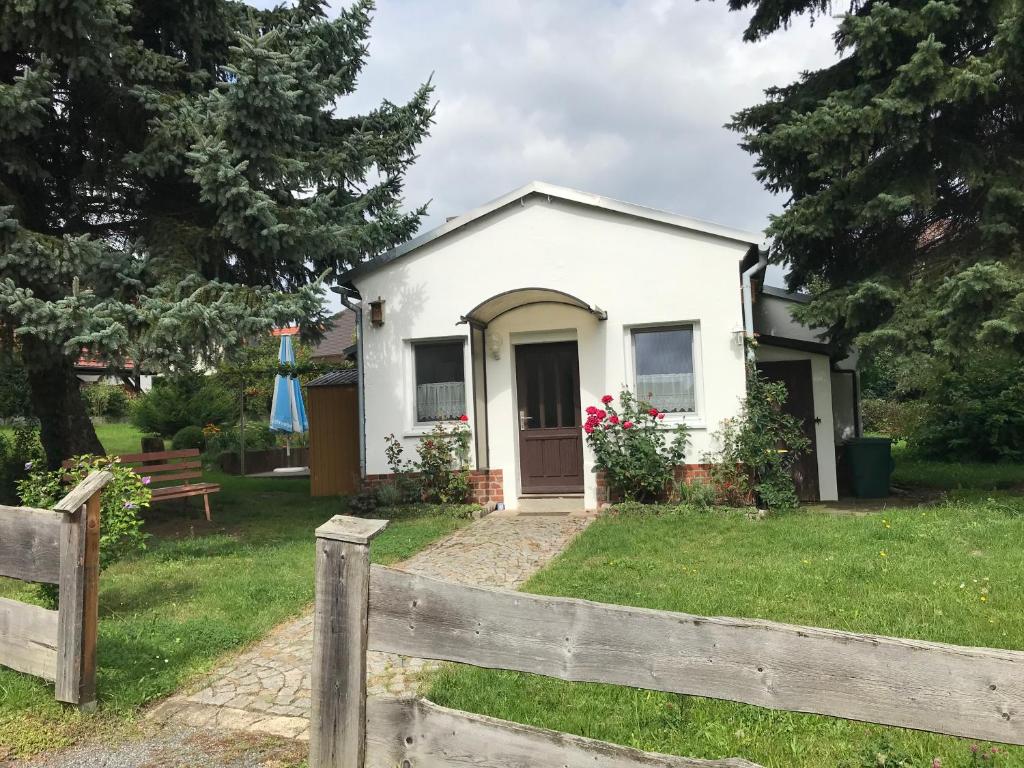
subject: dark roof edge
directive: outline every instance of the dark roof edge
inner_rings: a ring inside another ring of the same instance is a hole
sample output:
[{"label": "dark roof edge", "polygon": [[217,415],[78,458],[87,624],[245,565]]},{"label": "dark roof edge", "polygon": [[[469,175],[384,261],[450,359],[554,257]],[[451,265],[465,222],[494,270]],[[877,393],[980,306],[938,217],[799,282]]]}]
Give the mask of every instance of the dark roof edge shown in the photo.
[{"label": "dark roof edge", "polygon": [[312,387],[324,387],[348,385],[354,385],[358,383],[358,368],[347,368],[326,373],[315,379],[307,384],[307,388]]},{"label": "dark roof edge", "polygon": [[789,291],[785,289],[766,285],[761,287],[761,292],[766,295],[799,303],[809,303],[813,298],[808,294]]}]

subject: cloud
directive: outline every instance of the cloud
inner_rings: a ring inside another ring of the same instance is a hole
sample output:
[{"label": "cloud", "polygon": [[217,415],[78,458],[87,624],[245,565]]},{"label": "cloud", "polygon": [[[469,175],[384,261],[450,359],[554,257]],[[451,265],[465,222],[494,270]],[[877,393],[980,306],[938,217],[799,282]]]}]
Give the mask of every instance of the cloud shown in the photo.
[{"label": "cloud", "polygon": [[368,60],[356,94],[341,103],[342,112],[355,113],[374,107],[382,98],[402,102],[433,72],[438,102],[436,124],[407,180],[406,196],[409,207],[431,200],[427,229],[534,179],[543,180],[749,230],[761,230],[782,204],[753,178],[753,159],[737,146],[738,136],[723,127],[737,110],[760,101],[765,87],[790,83],[802,70],[818,68],[836,60],[831,37],[836,22],[826,17],[813,25],[803,21],[755,45],[741,41],[748,14],[729,12],[725,4],[687,0],[378,0]]},{"label": "cloud", "polygon": [[753,160],[737,146],[738,136],[723,127],[735,111],[760,100],[764,87],[791,82],[801,70],[823,66],[834,60],[831,20],[799,24],[763,43],[742,43],[746,15],[729,12],[723,3],[683,1],[613,2],[606,0],[510,0],[500,2],[381,0],[375,18],[369,58],[358,93],[341,106],[346,111],[365,110],[384,97],[401,101],[433,71],[437,90],[437,123],[407,181],[408,204],[432,200],[429,227],[536,178],[747,229],[761,230],[780,205],[752,176]]}]

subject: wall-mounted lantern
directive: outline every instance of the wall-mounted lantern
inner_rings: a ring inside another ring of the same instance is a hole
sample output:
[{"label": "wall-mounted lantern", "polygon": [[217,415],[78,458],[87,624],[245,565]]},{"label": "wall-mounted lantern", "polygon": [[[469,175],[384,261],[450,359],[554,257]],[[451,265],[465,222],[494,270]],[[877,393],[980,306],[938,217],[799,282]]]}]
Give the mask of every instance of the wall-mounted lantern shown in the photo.
[{"label": "wall-mounted lantern", "polygon": [[369,301],[370,313],[370,322],[373,327],[381,327],[384,323],[384,309],[385,301],[380,296],[376,300]]}]

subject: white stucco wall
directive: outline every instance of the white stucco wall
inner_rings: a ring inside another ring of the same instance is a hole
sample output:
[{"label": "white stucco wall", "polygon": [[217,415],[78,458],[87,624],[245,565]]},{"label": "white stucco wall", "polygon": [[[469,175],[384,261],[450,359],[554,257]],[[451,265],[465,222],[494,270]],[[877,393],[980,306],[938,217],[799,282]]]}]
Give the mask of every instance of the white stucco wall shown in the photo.
[{"label": "white stucco wall", "polygon": [[[603,322],[582,310],[556,305],[535,305],[515,310],[495,320],[486,333],[499,338],[498,360],[487,354],[487,400],[491,467],[503,469],[505,504],[515,509],[519,493],[513,344],[573,339],[578,342],[582,408],[633,383],[629,332],[633,326],[694,323],[698,414],[686,418],[693,432],[687,462],[695,463],[710,446],[709,435],[723,419],[735,414],[744,391],[743,353],[734,333],[742,327],[738,264],[749,246],[733,241],[537,196],[469,225],[354,281],[364,300],[385,299],[385,325],[374,329],[365,313],[363,331],[367,473],[387,473],[383,437],[391,433],[402,438],[410,456],[423,429],[414,423],[414,389],[411,342],[428,339],[464,338],[468,413],[473,424],[468,326],[456,324],[460,316],[491,296],[516,288],[541,287],[567,292],[608,312]],[[597,503],[591,455],[584,453],[585,503],[589,509]]]},{"label": "white stucco wall", "polygon": [[829,357],[823,354],[817,354],[762,345],[757,348],[756,357],[759,362],[802,360],[810,360],[811,364],[814,416],[821,421],[816,423],[815,431],[820,499],[824,501],[838,500],[838,491],[835,458],[835,436],[833,422],[831,367]]}]

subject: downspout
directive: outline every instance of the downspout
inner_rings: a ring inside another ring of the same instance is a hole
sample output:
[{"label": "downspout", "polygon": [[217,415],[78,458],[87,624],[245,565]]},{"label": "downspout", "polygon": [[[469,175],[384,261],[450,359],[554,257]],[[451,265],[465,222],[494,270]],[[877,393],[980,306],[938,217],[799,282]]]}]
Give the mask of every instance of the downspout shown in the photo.
[{"label": "downspout", "polygon": [[356,317],[357,396],[358,409],[360,476],[365,479],[366,475],[366,440],[365,419],[364,378],[365,374],[363,340],[363,315],[361,304],[353,303],[346,289],[341,286],[334,286],[330,289],[337,294],[342,305],[355,313]]},{"label": "downspout", "polygon": [[[766,249],[758,248],[758,262],[742,272],[742,289],[745,337],[749,340],[754,338],[753,306],[752,289],[752,277],[766,268],[768,261],[768,253]],[[748,356],[751,361],[754,355],[753,349],[748,347]]]}]

